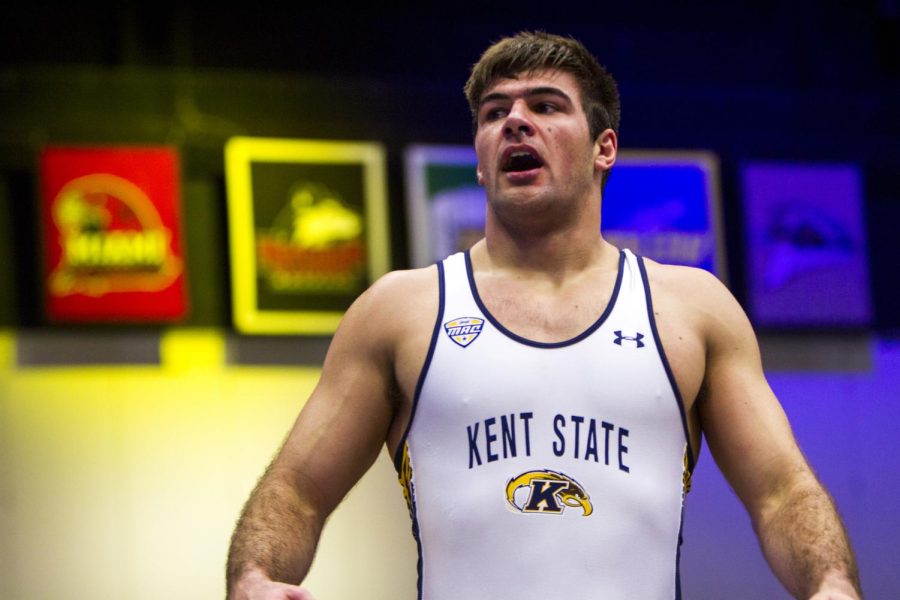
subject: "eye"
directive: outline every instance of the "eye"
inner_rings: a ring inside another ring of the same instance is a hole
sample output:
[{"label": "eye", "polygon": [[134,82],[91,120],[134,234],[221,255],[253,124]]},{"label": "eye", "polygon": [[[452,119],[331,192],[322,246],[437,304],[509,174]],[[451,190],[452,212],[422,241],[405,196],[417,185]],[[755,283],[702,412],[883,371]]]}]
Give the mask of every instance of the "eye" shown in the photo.
[{"label": "eye", "polygon": [[556,105],[550,102],[539,102],[535,107],[535,112],[542,114],[551,114],[558,111],[558,109]]},{"label": "eye", "polygon": [[507,114],[506,108],[498,106],[494,106],[492,107],[488,107],[483,110],[482,117],[484,121],[492,121],[501,118]]}]

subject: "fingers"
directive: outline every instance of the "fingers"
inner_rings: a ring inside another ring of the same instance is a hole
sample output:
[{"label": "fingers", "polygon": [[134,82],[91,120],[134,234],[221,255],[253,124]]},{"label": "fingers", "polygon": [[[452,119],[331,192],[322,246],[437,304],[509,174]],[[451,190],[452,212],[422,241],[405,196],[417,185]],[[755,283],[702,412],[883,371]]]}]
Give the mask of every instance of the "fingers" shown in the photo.
[{"label": "fingers", "polygon": [[315,600],[314,596],[307,590],[301,587],[275,582],[270,582],[263,591],[262,595],[258,595],[251,596],[252,600]]},{"label": "fingers", "polygon": [[288,596],[286,600],[315,600],[314,596],[307,590],[303,588],[291,586],[292,590],[291,591],[292,595]]},{"label": "fingers", "polygon": [[316,600],[312,593],[302,587],[273,581],[260,577],[255,577],[249,582],[245,580],[237,593],[232,596],[234,600]]}]

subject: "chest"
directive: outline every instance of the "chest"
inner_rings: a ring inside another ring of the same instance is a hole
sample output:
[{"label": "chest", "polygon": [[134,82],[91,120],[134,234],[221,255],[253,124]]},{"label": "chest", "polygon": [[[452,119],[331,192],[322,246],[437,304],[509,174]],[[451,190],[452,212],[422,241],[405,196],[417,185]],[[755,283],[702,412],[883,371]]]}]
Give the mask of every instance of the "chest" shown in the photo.
[{"label": "chest", "polygon": [[475,292],[484,310],[506,329],[524,338],[544,343],[556,343],[569,340],[579,335],[601,319],[609,306],[616,289],[617,278],[615,272],[610,272],[561,285],[550,281],[528,281],[511,278],[487,277],[476,279]]},{"label": "chest", "polygon": [[589,277],[589,284],[557,286],[499,278],[483,278],[477,286],[461,274],[448,277],[442,315],[422,370],[424,383],[419,410],[428,404],[436,422],[479,420],[490,414],[512,414],[523,409],[527,412],[556,411],[600,421],[649,421],[674,410],[678,418],[672,387],[654,335],[643,285],[634,268],[609,278]]},{"label": "chest", "polygon": [[[409,312],[408,331],[397,343],[395,361],[398,396],[398,409],[390,437],[395,443],[408,423],[417,386],[439,351],[450,360],[444,385],[449,389],[472,388],[473,393],[504,374],[505,397],[525,397],[539,387],[547,397],[557,397],[574,385],[580,389],[609,390],[615,385],[633,386],[625,395],[651,380],[660,383],[659,390],[671,385],[662,362],[666,359],[683,402],[693,447],[698,447],[699,429],[693,406],[703,380],[705,349],[691,317],[678,302],[651,284],[655,337],[641,280],[611,274],[593,277],[591,283],[558,289],[529,286],[527,282],[482,280],[470,289],[466,284],[458,294],[449,293],[436,320],[437,305]],[[456,318],[475,317],[484,320],[483,332],[466,332],[448,327]],[[590,335],[590,350],[580,343],[577,352],[568,342]],[[646,364],[653,365],[654,377],[647,378]],[[546,347],[536,351],[534,345]]]}]

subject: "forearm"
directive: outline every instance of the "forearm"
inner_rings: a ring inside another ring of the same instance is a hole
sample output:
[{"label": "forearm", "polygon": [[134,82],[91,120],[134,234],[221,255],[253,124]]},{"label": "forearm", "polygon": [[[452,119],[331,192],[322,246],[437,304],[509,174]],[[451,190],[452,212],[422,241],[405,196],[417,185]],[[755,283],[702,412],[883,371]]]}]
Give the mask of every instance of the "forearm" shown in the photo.
[{"label": "forearm", "polygon": [[861,597],[857,567],[846,531],[828,494],[811,473],[800,478],[754,522],[764,553],[775,574],[795,598],[807,599],[826,588],[844,592],[846,598]]},{"label": "forearm", "polygon": [[227,597],[233,600],[240,579],[253,572],[260,572],[270,580],[288,583],[299,584],[308,572],[324,521],[311,498],[302,495],[300,490],[286,479],[270,471],[260,482],[245,506],[232,537],[227,566]]}]

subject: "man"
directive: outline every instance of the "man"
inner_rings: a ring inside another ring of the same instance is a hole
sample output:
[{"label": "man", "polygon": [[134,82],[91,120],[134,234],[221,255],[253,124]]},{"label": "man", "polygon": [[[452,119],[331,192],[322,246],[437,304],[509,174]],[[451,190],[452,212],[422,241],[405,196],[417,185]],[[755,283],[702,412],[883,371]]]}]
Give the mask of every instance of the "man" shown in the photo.
[{"label": "man", "polygon": [[683,501],[703,433],[716,460],[748,510],[769,563],[786,588],[798,598],[843,599],[860,597],[854,558],[835,508],[797,447],[785,415],[764,378],[754,333],[741,308],[720,282],[702,270],[657,264],[611,246],[599,235],[602,186],[616,159],[619,104],[614,80],[577,41],[541,33],[523,33],[492,45],[474,67],[465,91],[474,115],[478,179],[488,195],[484,240],[436,266],[383,276],[352,305],[335,335],[318,384],[281,449],[250,498],[234,533],[228,567],[229,598],[312,598],[297,585],[307,573],[324,520],[387,444],[395,457],[419,548],[419,596],[424,599],[679,598],[677,563]]}]

